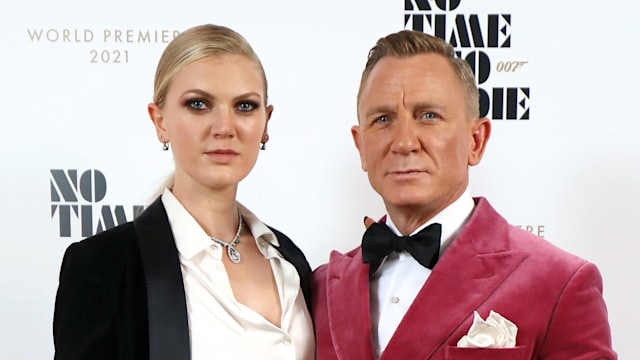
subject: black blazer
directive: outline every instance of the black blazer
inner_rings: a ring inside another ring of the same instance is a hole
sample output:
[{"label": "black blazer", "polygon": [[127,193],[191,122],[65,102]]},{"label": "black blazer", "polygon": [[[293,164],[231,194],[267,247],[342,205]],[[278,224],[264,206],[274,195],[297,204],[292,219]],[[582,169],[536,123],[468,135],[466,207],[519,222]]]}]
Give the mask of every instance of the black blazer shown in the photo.
[{"label": "black blazer", "polygon": [[[92,359],[117,359],[190,360],[190,345],[186,302],[178,253],[165,210],[159,197],[133,221],[108,230],[69,246],[64,255],[55,305],[53,329],[56,360]],[[278,238],[280,246],[277,250],[298,270],[304,296],[309,308],[311,299],[309,285],[310,267],[300,249],[285,235],[271,228]]]}]

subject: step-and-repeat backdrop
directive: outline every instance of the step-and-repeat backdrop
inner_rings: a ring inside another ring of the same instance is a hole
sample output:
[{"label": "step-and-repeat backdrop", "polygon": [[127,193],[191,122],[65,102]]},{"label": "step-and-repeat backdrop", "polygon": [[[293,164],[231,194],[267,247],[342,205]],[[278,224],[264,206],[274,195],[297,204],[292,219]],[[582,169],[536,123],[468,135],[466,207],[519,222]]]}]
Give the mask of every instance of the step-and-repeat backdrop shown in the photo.
[{"label": "step-and-repeat backdrop", "polygon": [[173,166],[170,152],[163,152],[147,115],[156,63],[166,44],[182,30],[205,22],[229,26],[245,36],[259,54],[267,72],[275,112],[270,123],[270,141],[251,175],[241,185],[238,198],[268,223],[290,235],[306,253],[314,268],[327,260],[331,249],[348,250],[360,243],[363,215],[378,217],[385,211],[378,196],[370,189],[351,139],[350,126],[356,123],[355,99],[360,75],[369,49],[379,37],[408,27],[441,36],[455,44],[458,55],[473,63],[481,91],[482,113],[492,119],[493,133],[483,162],[472,170],[471,194],[485,196],[511,222],[597,264],[603,274],[615,348],[624,360],[640,358],[637,336],[640,272],[634,259],[640,255],[635,226],[640,215],[640,159],[638,105],[640,52],[635,42],[640,35],[637,16],[640,6],[629,0],[612,3],[599,1],[553,2],[490,0],[369,0],[305,2],[288,0],[204,1],[26,1],[7,3],[0,13],[1,62],[0,71],[0,199],[0,288],[0,359],[44,359],[52,357],[52,312],[61,258],[68,244],[133,218],[145,205]]}]

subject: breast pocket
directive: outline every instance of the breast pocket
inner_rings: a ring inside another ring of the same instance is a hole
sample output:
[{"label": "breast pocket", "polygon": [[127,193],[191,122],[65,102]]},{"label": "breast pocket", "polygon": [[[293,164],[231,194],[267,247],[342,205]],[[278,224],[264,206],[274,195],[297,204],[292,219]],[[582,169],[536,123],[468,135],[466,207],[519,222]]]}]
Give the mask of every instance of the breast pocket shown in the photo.
[{"label": "breast pocket", "polygon": [[513,348],[461,348],[450,346],[445,349],[445,360],[514,360],[529,359],[529,355],[526,347],[522,346],[518,346]]}]

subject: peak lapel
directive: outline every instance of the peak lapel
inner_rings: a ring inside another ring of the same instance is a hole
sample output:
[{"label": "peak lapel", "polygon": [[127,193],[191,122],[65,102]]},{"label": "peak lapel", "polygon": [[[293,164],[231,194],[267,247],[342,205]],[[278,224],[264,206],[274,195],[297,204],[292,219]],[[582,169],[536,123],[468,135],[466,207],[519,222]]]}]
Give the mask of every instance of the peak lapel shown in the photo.
[{"label": "peak lapel", "polygon": [[521,263],[525,255],[521,252],[508,249],[508,229],[506,221],[495,212],[485,200],[480,199],[471,218],[440,260],[425,283],[394,334],[381,359],[414,358],[429,358],[452,334],[498,287]]},{"label": "peak lapel", "polygon": [[334,348],[339,358],[352,360],[361,359],[374,359],[372,347],[369,296],[369,265],[363,263],[360,247],[348,254],[332,253],[328,267],[327,280],[327,301],[329,321]]},{"label": "peak lapel", "polygon": [[149,333],[149,351],[151,360],[186,360],[190,358],[190,347],[188,319],[185,294],[179,260],[177,251],[165,210],[159,197],[133,221],[136,233],[145,275],[147,290],[147,298]]}]

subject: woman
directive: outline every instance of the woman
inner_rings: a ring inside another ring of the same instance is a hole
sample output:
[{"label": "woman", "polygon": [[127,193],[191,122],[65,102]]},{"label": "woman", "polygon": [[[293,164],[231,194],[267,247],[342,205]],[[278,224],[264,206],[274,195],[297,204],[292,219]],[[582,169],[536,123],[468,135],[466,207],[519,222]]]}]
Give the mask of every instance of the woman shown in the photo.
[{"label": "woman", "polygon": [[168,45],[159,62],[155,78],[154,101],[147,108],[163,150],[173,149],[175,173],[162,195],[131,223],[122,225],[70,246],[64,255],[54,314],[55,359],[312,359],[314,350],[312,325],[305,299],[309,299],[307,283],[310,268],[303,254],[285,235],[265,225],[235,199],[239,181],[248,175],[268,139],[267,123],[274,108],[267,103],[267,82],[261,63],[246,40],[228,28],[212,25],[202,25],[183,32]]}]

